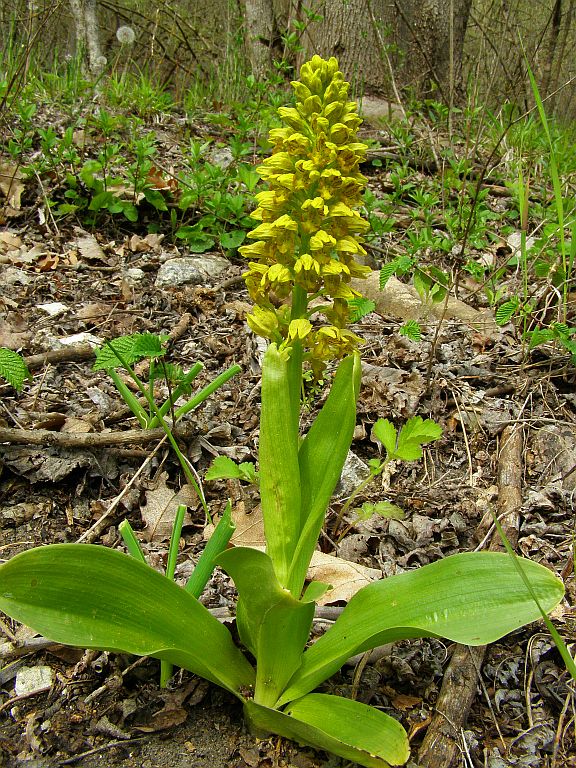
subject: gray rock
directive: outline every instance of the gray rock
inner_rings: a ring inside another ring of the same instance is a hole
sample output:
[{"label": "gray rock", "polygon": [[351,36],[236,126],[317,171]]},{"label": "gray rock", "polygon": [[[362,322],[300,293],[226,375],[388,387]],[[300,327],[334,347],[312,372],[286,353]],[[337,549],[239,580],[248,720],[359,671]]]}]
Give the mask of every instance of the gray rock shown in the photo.
[{"label": "gray rock", "polygon": [[367,478],[370,472],[369,467],[358,457],[351,451],[349,451],[345,462],[339,482],[335,490],[335,495],[340,498],[345,498],[349,496],[363,480]]},{"label": "gray rock", "polygon": [[187,284],[201,284],[211,277],[216,277],[230,267],[228,260],[216,254],[203,254],[201,255],[171,259],[162,264],[158,272],[155,283],[156,287],[173,286]]}]

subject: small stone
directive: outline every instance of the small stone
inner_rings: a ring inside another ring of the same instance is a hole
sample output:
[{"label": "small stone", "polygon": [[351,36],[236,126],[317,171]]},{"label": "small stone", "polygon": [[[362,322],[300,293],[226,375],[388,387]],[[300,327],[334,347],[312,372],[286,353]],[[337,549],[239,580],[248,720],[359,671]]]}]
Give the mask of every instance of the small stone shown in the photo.
[{"label": "small stone", "polygon": [[123,278],[127,285],[132,286],[138,286],[144,278],[145,274],[143,270],[137,267],[133,267],[125,270],[123,274]]},{"label": "small stone", "polygon": [[341,498],[349,497],[359,484],[369,476],[370,472],[369,467],[358,457],[351,451],[349,451],[345,461],[339,482],[335,490],[335,495]]},{"label": "small stone", "polygon": [[37,305],[37,308],[43,311],[51,317],[55,317],[64,313],[68,311],[68,307],[64,304],[59,302],[51,302]]},{"label": "small stone", "polygon": [[15,693],[19,696],[33,693],[49,689],[53,683],[53,671],[49,666],[42,665],[31,667],[23,667],[17,672],[15,682]]},{"label": "small stone", "polygon": [[156,287],[173,286],[187,284],[204,284],[209,277],[215,277],[219,275],[230,267],[229,261],[215,254],[205,254],[200,256],[170,259],[160,266],[155,283]]}]

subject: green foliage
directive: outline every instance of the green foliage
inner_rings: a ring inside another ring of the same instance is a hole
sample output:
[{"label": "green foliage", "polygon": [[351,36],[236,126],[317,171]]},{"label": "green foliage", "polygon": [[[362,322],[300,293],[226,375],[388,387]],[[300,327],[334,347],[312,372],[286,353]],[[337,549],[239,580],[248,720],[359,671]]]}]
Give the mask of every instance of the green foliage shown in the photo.
[{"label": "green foliage", "polygon": [[399,333],[413,341],[417,342],[421,340],[422,331],[421,327],[417,321],[413,320],[409,320],[402,324],[402,325],[399,329]]},{"label": "green foliage", "polygon": [[350,318],[350,322],[353,323],[357,322],[372,312],[373,312],[376,306],[374,301],[361,297],[356,297],[348,300],[348,304],[351,310]]},{"label": "green foliage", "polygon": [[443,429],[431,419],[424,420],[419,415],[409,419],[398,432],[392,423],[386,419],[379,419],[373,426],[372,435],[384,445],[388,459],[398,459],[406,461],[413,461],[422,458],[422,446],[440,438]]},{"label": "green foliage", "polygon": [[214,460],[205,475],[206,481],[226,479],[237,479],[256,484],[258,480],[258,474],[255,469],[255,465],[251,462],[243,462],[238,464],[230,458],[226,456],[217,456]]},{"label": "green foliage", "polygon": [[31,380],[32,377],[21,355],[7,348],[0,347],[0,376],[4,379],[19,392],[22,388],[23,384],[26,379]]},{"label": "green foliage", "polygon": [[118,337],[96,350],[96,361],[94,365],[94,370],[106,370],[127,364],[131,365],[144,358],[157,358],[164,355],[163,343],[169,337],[161,337],[148,333],[138,333],[130,335]]}]

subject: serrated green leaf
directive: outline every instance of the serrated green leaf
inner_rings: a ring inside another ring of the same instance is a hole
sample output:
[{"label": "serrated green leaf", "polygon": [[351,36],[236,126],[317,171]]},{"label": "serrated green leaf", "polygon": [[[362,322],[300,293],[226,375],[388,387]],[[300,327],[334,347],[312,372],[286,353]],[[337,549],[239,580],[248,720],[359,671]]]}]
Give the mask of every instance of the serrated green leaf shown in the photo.
[{"label": "serrated green leaf", "polygon": [[159,336],[148,333],[142,334],[138,333],[115,338],[96,351],[96,361],[93,367],[94,370],[104,370],[114,368],[123,365],[121,360],[113,350],[117,350],[125,362],[130,365],[145,357],[155,358],[163,355],[162,340]]},{"label": "serrated green leaf", "polygon": [[374,425],[372,429],[372,437],[374,437],[381,442],[388,454],[393,455],[396,449],[397,431],[393,424],[388,419],[379,419]]},{"label": "serrated green leaf", "polygon": [[0,375],[12,386],[18,391],[20,391],[25,379],[31,379],[31,375],[22,357],[14,351],[6,348],[0,348]]},{"label": "serrated green leaf", "polygon": [[397,445],[395,452],[395,457],[407,461],[418,460],[422,455],[421,445],[428,443],[439,438],[442,433],[442,428],[437,423],[430,419],[423,420],[420,416],[410,418],[403,426],[398,436]]},{"label": "serrated green leaf", "polygon": [[253,483],[256,482],[257,474],[255,470],[255,465],[251,462],[244,462],[237,464],[229,456],[218,456],[213,461],[211,465],[206,472],[205,477],[206,481],[226,479],[238,479]]},{"label": "serrated green leaf", "polygon": [[351,311],[350,322],[354,323],[359,321],[364,317],[374,311],[376,306],[374,301],[361,297],[356,297],[347,301]]},{"label": "serrated green leaf", "polygon": [[496,323],[501,326],[507,324],[518,310],[520,305],[520,300],[516,297],[505,302],[496,310],[495,317]]},{"label": "serrated green leaf", "polygon": [[421,327],[416,320],[409,320],[402,325],[399,330],[400,334],[414,341],[421,341]]},{"label": "serrated green leaf", "polygon": [[431,419],[423,420],[421,416],[416,416],[409,419],[402,427],[398,439],[398,445],[408,441],[415,441],[421,444],[427,443],[437,439],[442,435],[442,427]]},{"label": "serrated green leaf", "polygon": [[379,284],[380,290],[384,290],[387,283],[391,276],[395,274],[397,264],[396,260],[395,260],[381,267],[379,274]]}]

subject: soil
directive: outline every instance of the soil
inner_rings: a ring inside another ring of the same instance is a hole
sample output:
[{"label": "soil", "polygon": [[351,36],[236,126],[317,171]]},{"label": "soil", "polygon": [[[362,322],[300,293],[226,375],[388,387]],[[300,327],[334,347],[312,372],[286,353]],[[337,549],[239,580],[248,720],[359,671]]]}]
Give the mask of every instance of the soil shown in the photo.
[{"label": "soil", "polygon": [[[177,491],[183,483],[179,466],[164,444],[134,439],[130,444],[66,445],[65,436],[114,434],[137,426],[105,371],[94,371],[91,336],[101,340],[136,332],[169,334],[169,360],[188,370],[197,361],[205,366],[193,385],[199,389],[235,362],[243,369],[180,425],[179,440],[200,477],[217,454],[256,461],[261,345],[244,323],[249,300],[241,279],[242,258],[228,252],[226,270],[197,284],[155,285],[159,270],[169,259],[192,256],[181,242],[146,236],[147,212],[135,226],[107,217],[88,232],[79,222],[52,222],[46,214],[42,188],[31,179],[25,186],[20,209],[5,217],[5,231],[16,239],[0,249],[0,344],[21,350],[30,362],[34,378],[19,395],[7,385],[0,386],[0,427],[51,431],[65,442],[44,444],[4,442],[0,449],[0,522],[4,560],[35,545],[83,540],[122,548],[117,524],[127,518],[141,537],[151,565],[165,565],[167,542],[150,519],[152,500],[159,487]],[[334,501],[321,542],[322,550],[389,576],[454,553],[488,547],[493,535],[491,511],[499,508],[498,461],[503,430],[513,424],[522,429],[522,500],[517,550],[565,577],[568,598],[553,618],[566,643],[574,642],[572,548],[576,453],[575,368],[558,348],[525,353],[510,326],[481,331],[459,320],[422,319],[422,340],[414,342],[397,333],[404,318],[373,313],[358,323],[357,331],[366,341],[363,354],[365,365],[353,452],[364,463],[379,454],[369,430],[379,417],[399,422],[415,414],[436,419],[445,431],[426,451],[424,461],[398,465],[360,501],[387,499],[404,509],[404,519],[346,517],[346,528],[334,529],[345,494]],[[0,765],[36,768],[58,766],[143,768],[170,767],[226,768],[343,766],[342,760],[277,739],[259,740],[245,731],[238,703],[225,693],[185,672],[177,672],[166,690],[159,688],[157,661],[43,644],[25,629],[4,618],[0,696]],[[484,657],[470,716],[456,731],[461,766],[552,768],[576,766],[573,689],[559,655],[542,624],[535,624],[491,646]],[[401,643],[372,663],[347,666],[327,684],[329,689],[384,708],[402,721],[410,735],[415,766],[454,647],[433,638]],[[183,579],[204,543],[205,516],[199,504],[192,502],[183,532],[177,576]],[[221,513],[227,496],[250,509],[254,502],[252,490],[231,483],[204,483],[213,514]],[[216,572],[203,598],[209,607],[234,610],[234,591],[224,575]],[[24,667],[49,667],[49,682],[38,690],[19,695],[13,687]],[[401,225],[370,253],[378,268],[383,251],[402,242]],[[31,357],[62,348],[62,338],[83,334],[48,363]],[[386,181],[386,169],[366,168],[376,195]],[[459,299],[485,312],[478,293],[462,286]],[[176,125],[163,126],[167,146],[180,141]],[[55,315],[44,304],[62,303]],[[488,198],[496,210],[502,198]]]}]

